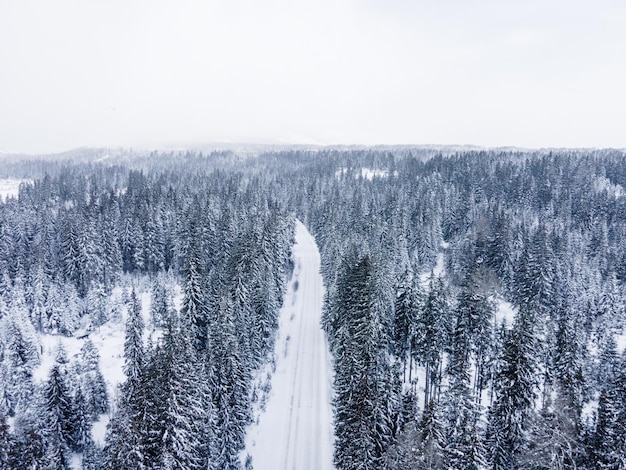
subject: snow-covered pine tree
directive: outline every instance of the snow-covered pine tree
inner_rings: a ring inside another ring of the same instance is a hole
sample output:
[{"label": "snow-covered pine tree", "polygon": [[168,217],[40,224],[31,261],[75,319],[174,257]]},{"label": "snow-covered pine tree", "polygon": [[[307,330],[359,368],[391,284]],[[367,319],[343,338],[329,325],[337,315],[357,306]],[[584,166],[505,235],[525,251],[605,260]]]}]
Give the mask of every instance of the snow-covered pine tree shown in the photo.
[{"label": "snow-covered pine tree", "polygon": [[626,353],[622,353],[614,377],[604,386],[600,396],[596,424],[590,452],[593,457],[593,461],[598,468],[624,468],[626,464],[626,424]]},{"label": "snow-covered pine tree", "polygon": [[240,349],[240,342],[237,336],[236,323],[233,300],[229,298],[223,298],[216,319],[215,324],[211,329],[209,366],[211,380],[211,394],[215,416],[215,435],[214,452],[211,458],[211,468],[216,470],[221,468],[234,469],[240,468],[239,453],[244,448],[245,427],[250,418],[248,386],[250,380],[248,367],[245,363],[245,358]]},{"label": "snow-covered pine tree", "polygon": [[55,364],[51,369],[49,378],[45,388],[45,435],[46,448],[45,453],[46,469],[70,469],[70,448],[74,447],[74,431],[75,415],[65,380],[59,366]]},{"label": "snow-covered pine tree", "polygon": [[10,453],[14,445],[12,435],[11,437],[10,428],[7,422],[6,417],[2,411],[0,411],[0,468],[6,469],[10,468],[9,465]]},{"label": "snow-covered pine tree", "polygon": [[502,360],[502,366],[495,379],[494,388],[495,399],[489,411],[487,437],[487,445],[489,466],[494,470],[503,470],[518,467],[520,457],[527,447],[529,419],[533,415],[537,381],[535,376],[536,368],[535,348],[537,342],[534,331],[536,326],[533,313],[529,311],[526,305],[522,304],[516,317],[513,329],[509,332],[505,341]]},{"label": "snow-covered pine tree", "polygon": [[86,446],[91,441],[91,419],[88,410],[88,403],[80,385],[78,385],[74,394],[71,400],[71,406],[73,413],[72,428],[73,432],[72,437],[72,450],[76,452],[83,452]]},{"label": "snow-covered pine tree", "polygon": [[156,327],[164,327],[172,309],[173,308],[171,294],[168,288],[168,280],[164,274],[158,274],[153,280],[151,292],[151,298],[150,317],[152,325]]},{"label": "snow-covered pine tree", "polygon": [[85,396],[87,413],[90,419],[95,420],[99,414],[105,413],[109,410],[108,395],[106,384],[100,368],[99,354],[91,339],[86,339],[81,349],[82,360],[81,375],[81,386]]},{"label": "snow-covered pine tree", "polygon": [[[395,354],[403,363],[404,380],[412,380],[413,359],[418,332],[418,322],[421,311],[423,307],[423,299],[417,276],[411,271],[407,269],[398,282],[394,312],[393,337],[393,349]],[[406,378],[407,364],[408,359],[408,376]]]},{"label": "snow-covered pine tree", "polygon": [[192,344],[192,339],[186,336],[188,325],[181,325],[177,315],[173,314],[169,317],[164,334],[162,345],[152,359],[157,371],[158,381],[154,383],[155,388],[154,395],[153,426],[150,430],[150,440],[156,439],[155,460],[149,464],[155,467],[174,470],[189,470],[206,468],[207,460],[203,453],[206,443],[205,424],[208,420],[207,413],[211,410],[204,407],[206,403],[203,398],[207,390],[207,384],[199,368],[195,350]]},{"label": "snow-covered pine tree", "polygon": [[477,470],[485,467],[485,452],[481,440],[479,423],[480,407],[474,395],[475,391],[471,385],[470,368],[472,330],[472,322],[475,320],[462,299],[457,307],[457,320],[451,346],[452,350],[446,372],[449,384],[442,397],[442,413],[445,420],[445,438],[446,444],[444,451],[447,467],[453,469],[469,469]]},{"label": "snow-covered pine tree", "polygon": [[198,241],[192,241],[189,247],[183,270],[184,275],[183,292],[183,301],[181,310],[181,314],[185,319],[185,323],[189,325],[193,329],[190,333],[194,339],[193,342],[194,346],[198,352],[206,351],[208,338],[208,316],[207,303],[205,297],[205,280],[202,268],[201,253]]},{"label": "snow-covered pine tree", "polygon": [[415,357],[426,366],[426,375],[424,389],[424,407],[433,399],[438,400],[441,377],[441,371],[444,348],[448,343],[452,329],[448,295],[443,279],[431,274],[428,291],[418,324]]},{"label": "snow-covered pine tree", "polygon": [[343,359],[336,363],[334,384],[336,393],[335,404],[335,433],[337,437],[334,460],[338,469],[370,469],[379,468],[381,460],[391,438],[389,416],[380,410],[389,410],[388,403],[391,397],[385,395],[384,381],[385,374],[389,367],[385,334],[374,296],[374,267],[370,257],[366,255],[360,258],[344,260],[344,266],[338,282],[338,307],[341,313],[341,322],[337,333],[338,343],[336,354]]},{"label": "snow-covered pine tree", "polygon": [[126,332],[124,344],[124,372],[127,378],[125,387],[129,389],[127,393],[132,394],[134,388],[138,382],[142,367],[144,363],[144,347],[143,336],[144,324],[140,302],[133,287],[131,294],[126,325]]},{"label": "snow-covered pine tree", "polygon": [[27,318],[25,310],[18,308],[12,308],[9,314],[0,321],[0,341],[4,347],[0,349],[0,374],[6,378],[6,382],[0,383],[0,397],[9,417],[20,410],[24,411],[29,408],[34,390],[33,378],[33,370],[40,362],[40,348],[39,341],[32,325]]}]

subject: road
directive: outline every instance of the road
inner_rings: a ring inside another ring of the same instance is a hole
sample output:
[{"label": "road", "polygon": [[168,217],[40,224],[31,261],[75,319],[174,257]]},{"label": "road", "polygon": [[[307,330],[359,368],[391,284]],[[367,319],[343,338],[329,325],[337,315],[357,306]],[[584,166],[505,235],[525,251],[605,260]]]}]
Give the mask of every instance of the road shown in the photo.
[{"label": "road", "polygon": [[296,243],[293,248],[294,274],[288,288],[280,314],[279,327],[275,350],[276,368],[271,381],[272,386],[264,412],[260,414],[259,421],[248,428],[246,439],[246,453],[251,456],[254,470],[319,470],[332,469],[333,437],[331,398],[332,378],[332,365],[325,336],[320,324],[324,291],[320,269],[320,256],[315,240],[299,220],[296,227]]}]

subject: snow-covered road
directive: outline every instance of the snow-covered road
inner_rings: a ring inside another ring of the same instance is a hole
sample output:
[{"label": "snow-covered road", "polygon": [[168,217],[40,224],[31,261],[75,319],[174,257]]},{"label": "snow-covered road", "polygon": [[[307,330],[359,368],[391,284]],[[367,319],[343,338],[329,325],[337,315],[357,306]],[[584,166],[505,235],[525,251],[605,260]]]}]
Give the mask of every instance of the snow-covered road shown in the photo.
[{"label": "snow-covered road", "polygon": [[320,256],[315,240],[299,220],[296,227],[296,243],[293,248],[294,274],[288,288],[280,314],[280,320],[275,352],[276,360],[276,370],[272,377],[271,388],[265,410],[260,416],[258,422],[249,427],[246,438],[246,453],[251,456],[254,470],[317,470],[332,469],[333,437],[331,398],[332,366],[325,336],[320,326],[323,298],[323,286],[320,271]]}]

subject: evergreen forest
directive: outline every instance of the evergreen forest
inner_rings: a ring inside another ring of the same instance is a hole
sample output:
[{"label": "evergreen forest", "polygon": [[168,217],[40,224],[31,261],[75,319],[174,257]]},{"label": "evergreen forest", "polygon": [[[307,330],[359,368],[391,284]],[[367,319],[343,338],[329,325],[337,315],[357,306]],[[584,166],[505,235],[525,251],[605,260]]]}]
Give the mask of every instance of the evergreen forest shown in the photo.
[{"label": "evergreen forest", "polygon": [[[381,148],[262,149],[258,151],[119,152],[103,160],[101,151],[86,149],[56,158],[1,158],[0,178],[22,179],[18,194],[0,201],[0,469],[251,469],[255,462],[245,458],[245,434],[261,392],[255,377],[272,360],[279,312],[294,267],[291,255],[296,220],[301,220],[315,238],[320,251],[325,292],[322,323],[333,361],[334,466],[338,469],[625,469],[626,461],[626,152],[613,150],[515,151],[391,147]],[[123,376],[113,389],[108,386],[100,337],[119,324]],[[49,362],[43,348],[60,337],[77,346],[69,353],[59,341]],[[102,440],[93,437],[106,415]]]}]

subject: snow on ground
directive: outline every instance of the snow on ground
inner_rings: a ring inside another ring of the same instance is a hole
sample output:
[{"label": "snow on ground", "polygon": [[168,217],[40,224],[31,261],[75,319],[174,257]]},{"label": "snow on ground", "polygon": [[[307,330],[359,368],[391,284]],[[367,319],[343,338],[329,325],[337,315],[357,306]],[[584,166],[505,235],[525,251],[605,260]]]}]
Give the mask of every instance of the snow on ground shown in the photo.
[{"label": "snow on ground", "polygon": [[508,302],[501,298],[497,298],[496,303],[495,322],[496,326],[501,325],[503,321],[508,329],[512,327],[517,310],[510,302]]},{"label": "snow on ground", "polygon": [[72,453],[71,455],[71,459],[70,466],[72,469],[81,469],[82,467],[82,459],[80,454],[76,453]]},{"label": "snow on ground", "polygon": [[[440,251],[437,255],[435,264],[434,268],[430,271],[425,271],[420,274],[420,284],[422,288],[427,289],[429,285],[429,281],[432,273],[436,277],[440,277],[445,275],[444,253]],[[441,248],[445,250],[449,245],[446,241],[441,243]]]},{"label": "snow on ground", "polygon": [[[113,290],[112,295],[113,302],[117,302],[121,308],[121,318],[110,320],[90,332],[88,336],[98,350],[100,357],[100,369],[106,382],[110,406],[113,408],[117,395],[117,386],[127,378],[123,372],[124,356],[125,321],[127,313],[126,307],[121,301],[123,289],[119,287]],[[43,383],[48,379],[50,370],[54,364],[59,343],[65,350],[70,363],[80,357],[80,350],[86,339],[78,337],[84,332],[80,330],[72,338],[60,335],[44,334],[39,335],[41,346],[41,364],[32,372],[35,383]],[[151,335],[152,339],[156,340],[160,332],[150,327],[149,317],[150,307],[150,298],[149,283],[139,281],[138,291],[145,323],[145,341]],[[93,424],[92,435],[95,442],[100,445],[104,445],[107,424],[110,418],[109,414],[104,414]],[[180,295],[176,295],[174,304],[178,309],[180,302]]]},{"label": "snow on ground", "polygon": [[[424,367],[413,362],[407,364],[403,374],[403,390],[413,390],[418,398],[423,397],[424,391],[426,371]],[[496,326],[501,325],[503,321],[507,328],[511,328],[513,324],[517,310],[511,303],[499,297],[495,297],[496,309],[494,320]],[[444,252],[450,245],[444,241],[441,244],[442,251],[437,254],[435,266],[431,271],[427,271],[420,274],[420,284],[424,289],[428,289],[430,279],[432,273],[436,277],[445,276]],[[485,409],[490,405],[491,397],[485,393],[482,397],[482,403]],[[626,348],[626,328],[623,340],[624,348]],[[444,355],[443,362],[443,369],[445,369],[447,360]],[[443,388],[447,385],[444,377],[442,384]],[[471,372],[473,377],[474,371]]]},{"label": "snow on ground", "polygon": [[[386,178],[390,173],[386,170],[378,169],[374,169],[363,167],[354,174],[359,175],[363,178],[371,181],[374,177],[381,178]],[[345,174],[349,170],[346,168],[341,168],[336,171],[335,176],[338,178]],[[397,171],[395,174],[397,175]]]},{"label": "snow on ground", "polygon": [[38,336],[41,346],[41,362],[39,366],[33,370],[33,378],[34,382],[44,383],[48,378],[50,370],[54,364],[57,351],[60,343],[62,345],[70,362],[79,356],[83,341],[73,337],[65,337],[60,335],[42,334]]},{"label": "snow on ground", "polygon": [[249,454],[254,470],[307,469],[321,470],[333,468],[333,435],[331,397],[332,377],[332,364],[325,335],[320,326],[324,290],[320,269],[320,256],[315,241],[302,223],[298,221],[296,228],[296,243],[293,248],[294,274],[289,284],[279,318],[279,327],[274,350],[275,370],[270,380],[271,389],[261,401],[265,402],[256,419],[247,429],[246,448],[241,456],[243,461]]},{"label": "snow on ground", "polygon": [[626,351],[626,327],[622,332],[621,334],[615,336],[616,346],[617,352],[621,355],[625,349]]},{"label": "snow on ground", "polygon": [[15,179],[10,178],[6,179],[0,179],[0,202],[6,201],[10,197],[17,197],[19,193],[19,185],[24,182],[32,182],[29,180]]},{"label": "snow on ground", "polygon": [[[423,396],[425,391],[426,373],[426,367],[418,364],[413,361],[408,361],[403,372],[403,390],[412,390],[418,398]],[[440,277],[445,275],[444,253],[441,251],[437,254],[434,268],[430,271],[422,272],[419,277],[419,281],[420,285],[423,289],[428,290],[431,276]],[[442,240],[441,245],[442,250],[446,250],[450,244]]]},{"label": "snow on ground", "polygon": [[624,188],[619,184],[613,184],[611,180],[603,176],[596,177],[595,186],[596,191],[599,192],[606,191],[609,196],[616,199],[621,197],[625,195]]},{"label": "snow on ground", "polygon": [[375,177],[384,178],[388,176],[388,171],[384,170],[376,169],[365,168],[361,168],[361,176],[366,179],[371,180]]},{"label": "snow on ground", "polygon": [[[117,385],[126,379],[122,370],[123,364],[124,322],[115,322],[109,321],[94,331],[90,333],[89,337],[99,351],[100,357],[100,368],[107,385],[107,391],[111,408],[116,398]],[[33,371],[33,378],[36,383],[43,383],[48,380],[50,370],[54,365],[57,352],[60,343],[64,349],[71,364],[80,357],[80,350],[86,340],[75,337],[67,337],[59,335],[41,334],[39,338],[42,346],[42,363]],[[110,418],[108,414],[102,414],[92,427],[92,437],[98,445],[103,446],[105,441],[106,427]],[[82,468],[81,458],[79,454],[72,454],[71,468],[78,469]]]}]

